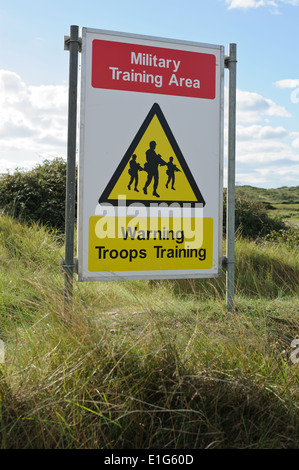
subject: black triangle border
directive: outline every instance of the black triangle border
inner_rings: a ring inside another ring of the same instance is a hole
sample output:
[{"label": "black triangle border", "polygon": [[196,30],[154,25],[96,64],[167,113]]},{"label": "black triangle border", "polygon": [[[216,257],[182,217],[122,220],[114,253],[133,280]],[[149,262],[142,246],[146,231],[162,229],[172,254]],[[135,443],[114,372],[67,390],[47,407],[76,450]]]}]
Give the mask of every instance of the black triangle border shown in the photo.
[{"label": "black triangle border", "polygon": [[109,204],[115,206],[119,205],[119,200],[109,199],[109,197],[114,187],[124,170],[134,151],[142,138],[154,115],[156,115],[169,141],[191,187],[198,201],[180,201],[176,200],[172,201],[167,200],[167,201],[158,199],[154,201],[152,200],[132,200],[126,199],[126,206],[131,204],[147,206],[158,203],[165,203],[169,205],[175,203],[181,206],[184,204],[190,204],[192,208],[197,204],[202,204],[203,208],[206,203],[195,181],[182,153],[170,128],[162,111],[158,103],[154,103],[145,119],[133,140],[106,187],[98,201],[101,205]]}]

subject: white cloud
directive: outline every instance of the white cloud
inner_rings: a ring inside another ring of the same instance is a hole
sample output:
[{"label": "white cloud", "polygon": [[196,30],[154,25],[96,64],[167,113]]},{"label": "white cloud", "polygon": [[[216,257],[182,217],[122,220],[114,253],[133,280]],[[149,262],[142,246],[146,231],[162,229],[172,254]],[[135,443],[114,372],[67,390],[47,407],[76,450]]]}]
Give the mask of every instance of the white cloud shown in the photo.
[{"label": "white cloud", "polygon": [[242,172],[244,171],[237,171],[236,176],[236,184],[241,185],[250,185],[269,188],[287,186],[291,185],[295,185],[299,178],[299,163],[291,166],[286,164],[286,166],[273,164],[269,166],[261,168],[257,168],[250,171]]},{"label": "white cloud", "polygon": [[248,164],[251,163],[268,163],[276,161],[281,161],[285,160],[299,162],[299,155],[295,153],[291,146],[288,142],[284,142],[279,140],[274,140],[270,139],[266,140],[261,140],[249,139],[245,141],[239,141],[237,138],[236,150],[237,156],[237,160]]},{"label": "white cloud", "polygon": [[237,172],[236,177],[236,184],[239,185],[263,186],[265,186],[268,182],[268,180],[266,176],[260,174],[256,171],[251,171],[253,172],[247,172],[241,173],[243,172]]},{"label": "white cloud", "polygon": [[[287,126],[279,125],[272,125],[274,118],[290,119],[291,115],[285,107],[257,93],[237,89],[237,95],[236,138],[236,164],[242,168],[237,173],[236,179],[240,184],[265,185],[275,187],[285,184],[297,185],[296,179],[297,175],[293,170],[295,166],[299,167],[299,132],[293,132],[288,130]],[[267,173],[268,167],[279,169],[281,164],[283,168],[288,168],[288,175],[283,176],[285,183],[281,183],[279,170]],[[225,155],[227,150],[227,130],[225,136]],[[227,103],[227,87],[225,90],[225,99]]]},{"label": "white cloud", "polygon": [[22,160],[22,161],[18,166],[14,160],[6,158],[0,158],[0,174],[3,173],[3,174],[7,172],[11,174],[15,171],[16,167],[17,167],[21,168],[25,170],[29,170],[36,166],[36,164],[41,162],[43,160],[26,160],[28,159]]},{"label": "white cloud", "polygon": [[[31,168],[44,159],[66,155],[67,137],[67,86],[31,86],[25,83],[20,76],[13,72],[5,70],[0,70],[0,174],[8,170],[12,172],[16,167]],[[298,176],[295,169],[299,167],[299,132],[290,132],[285,125],[272,125],[272,118],[289,118],[290,114],[285,107],[255,92],[237,90],[237,146],[236,150],[237,164],[242,167],[237,174],[236,180],[242,184],[270,185],[272,180],[272,187],[283,185],[282,180],[291,185]],[[285,172],[278,173],[280,168],[284,168]],[[227,86],[225,92],[225,99],[227,103]],[[227,141],[223,151],[227,152]],[[225,132],[225,141],[228,136]],[[272,170],[267,172],[271,165]],[[278,166],[283,163],[282,167]]]},{"label": "white cloud", "polygon": [[259,121],[267,117],[291,117],[291,114],[282,106],[277,104],[270,99],[266,98],[259,94],[254,92],[249,92],[245,91],[237,90],[237,120],[240,124],[240,122],[251,122],[251,123]]},{"label": "white cloud", "polygon": [[285,79],[274,82],[274,84],[275,86],[282,89],[289,88],[295,88],[299,86],[299,79]]},{"label": "white cloud", "polygon": [[238,141],[243,140],[253,139],[257,140],[266,139],[281,139],[288,136],[288,131],[284,127],[280,126],[276,127],[272,127],[268,125],[264,126],[260,125],[254,125],[246,126],[238,125],[236,133]]},{"label": "white cloud", "polygon": [[285,5],[299,6],[299,0],[243,0],[226,0],[226,4],[228,5],[228,9],[244,9],[253,8],[266,7],[270,7],[271,11],[275,13],[279,13],[279,7]]},{"label": "white cloud", "polygon": [[265,5],[265,1],[263,0],[226,0],[226,3],[229,5],[229,9],[240,8],[258,8],[259,6],[263,6]]},{"label": "white cloud", "polygon": [[[6,161],[8,153],[17,149],[37,155],[41,153],[55,154],[60,153],[66,148],[67,130],[67,86],[30,86],[25,83],[18,74],[5,70],[0,70],[0,155],[4,165]],[[4,171],[0,160],[0,172]]]},{"label": "white cloud", "polygon": [[296,149],[299,149],[299,135],[297,132],[297,138],[296,136],[292,142],[292,147]]},{"label": "white cloud", "polygon": [[268,164],[275,161],[286,161],[299,162],[299,154],[296,153],[299,146],[299,132],[291,132],[282,126],[272,126],[268,124],[254,124],[240,123],[237,119],[236,134],[236,147],[237,161],[249,164]]}]

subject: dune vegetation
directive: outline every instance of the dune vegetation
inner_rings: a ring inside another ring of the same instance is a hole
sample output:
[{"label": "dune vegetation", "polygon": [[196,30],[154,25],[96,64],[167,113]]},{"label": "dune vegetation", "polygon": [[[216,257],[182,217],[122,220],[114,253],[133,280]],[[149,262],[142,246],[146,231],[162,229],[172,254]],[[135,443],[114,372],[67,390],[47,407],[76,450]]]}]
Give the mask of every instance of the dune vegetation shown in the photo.
[{"label": "dune vegetation", "polygon": [[64,279],[59,267],[59,260],[64,254],[63,234],[34,220],[30,222],[3,211],[0,220],[0,338],[5,344],[5,358],[0,365],[0,449],[251,449],[298,448],[299,348],[299,306],[298,302],[299,260],[297,231],[274,230],[255,239],[237,231],[236,244],[236,292],[234,313],[228,313],[225,303],[225,274],[217,279],[164,281],[134,281],[91,283],[74,283],[73,303],[65,304],[63,295]]}]

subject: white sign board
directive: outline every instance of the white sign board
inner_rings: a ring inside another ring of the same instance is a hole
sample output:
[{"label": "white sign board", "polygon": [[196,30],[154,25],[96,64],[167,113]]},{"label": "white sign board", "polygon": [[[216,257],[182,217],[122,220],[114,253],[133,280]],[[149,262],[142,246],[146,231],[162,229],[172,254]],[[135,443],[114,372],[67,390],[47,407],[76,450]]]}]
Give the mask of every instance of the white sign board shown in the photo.
[{"label": "white sign board", "polygon": [[78,281],[215,277],[222,273],[222,195],[224,47],[219,46],[82,28],[81,99],[79,173],[78,247]]}]

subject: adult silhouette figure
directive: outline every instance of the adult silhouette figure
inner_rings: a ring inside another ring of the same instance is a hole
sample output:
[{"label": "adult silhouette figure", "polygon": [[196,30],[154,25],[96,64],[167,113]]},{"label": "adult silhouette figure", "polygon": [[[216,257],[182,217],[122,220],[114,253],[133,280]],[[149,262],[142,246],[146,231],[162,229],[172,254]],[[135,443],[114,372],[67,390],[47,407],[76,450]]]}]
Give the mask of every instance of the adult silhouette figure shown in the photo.
[{"label": "adult silhouette figure", "polygon": [[134,186],[134,190],[137,192],[139,192],[138,187],[137,189],[138,183],[138,171],[144,171],[144,170],[138,162],[137,164],[136,158],[137,158],[136,154],[133,154],[130,163],[130,167],[128,171],[131,177],[130,180],[128,187],[129,191],[131,189],[131,185],[135,182]]},{"label": "adult silhouette figure", "polygon": [[168,179],[166,184],[166,188],[168,188],[169,183],[171,183],[171,189],[175,190],[174,186],[175,180],[175,172],[178,172],[182,170],[178,169],[176,165],[174,164],[173,163],[173,157],[170,157],[168,162],[167,164],[168,170],[167,168],[166,174],[168,175]]},{"label": "adult silhouette figure", "polygon": [[147,189],[153,178],[154,179],[153,192],[154,197],[160,197],[157,191],[159,180],[159,165],[164,166],[166,165],[166,162],[162,159],[161,155],[155,152],[156,145],[156,141],[150,141],[149,148],[146,152],[146,162],[144,168],[148,174],[147,180],[143,189],[145,195],[147,193]]}]

